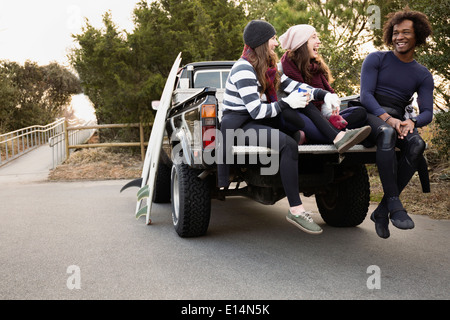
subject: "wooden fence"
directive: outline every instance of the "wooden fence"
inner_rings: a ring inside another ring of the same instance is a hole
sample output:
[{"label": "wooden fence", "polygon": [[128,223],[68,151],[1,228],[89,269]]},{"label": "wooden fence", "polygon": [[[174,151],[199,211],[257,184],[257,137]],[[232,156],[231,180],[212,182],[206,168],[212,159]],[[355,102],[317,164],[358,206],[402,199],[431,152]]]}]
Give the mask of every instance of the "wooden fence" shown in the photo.
[{"label": "wooden fence", "polygon": [[[99,125],[77,126],[68,126],[66,122],[64,131],[65,137],[65,147],[66,151],[65,153],[67,158],[71,149],[91,148],[108,147],[140,147],[142,160],[144,161],[145,157],[145,147],[148,146],[148,142],[145,142],[144,137],[144,126],[151,126],[151,124],[136,123],[124,124],[107,124]],[[134,127],[139,128],[140,136],[140,142],[128,142],[106,143],[79,144],[75,145],[70,145],[69,140],[69,131],[88,130],[96,129],[97,130],[101,129],[120,128],[132,128]]]}]

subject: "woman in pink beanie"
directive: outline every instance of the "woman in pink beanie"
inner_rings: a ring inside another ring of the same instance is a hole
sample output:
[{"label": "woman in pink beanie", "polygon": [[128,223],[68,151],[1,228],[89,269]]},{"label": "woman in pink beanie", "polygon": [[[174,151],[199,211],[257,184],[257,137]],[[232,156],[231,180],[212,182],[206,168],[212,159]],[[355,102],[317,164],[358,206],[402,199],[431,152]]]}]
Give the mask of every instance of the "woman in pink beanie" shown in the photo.
[{"label": "woman in pink beanie", "polygon": [[[290,27],[279,39],[281,45],[283,49],[287,50],[281,59],[282,71],[291,79],[308,84],[314,87],[323,89],[333,93],[335,92],[330,85],[333,79],[329,68],[318,52],[318,49],[321,43],[314,27],[306,24],[301,24]],[[366,122],[367,114],[364,108],[360,107],[350,107],[341,111],[338,109],[332,110],[322,101],[313,101],[318,111],[308,108],[304,109],[301,116],[305,123],[304,131],[308,139],[321,143],[329,143],[335,135],[335,130],[330,130],[330,126],[321,126],[319,122],[310,120],[318,116],[319,110],[323,116],[325,116],[336,129],[341,130],[347,128],[351,129],[363,126]]]}]

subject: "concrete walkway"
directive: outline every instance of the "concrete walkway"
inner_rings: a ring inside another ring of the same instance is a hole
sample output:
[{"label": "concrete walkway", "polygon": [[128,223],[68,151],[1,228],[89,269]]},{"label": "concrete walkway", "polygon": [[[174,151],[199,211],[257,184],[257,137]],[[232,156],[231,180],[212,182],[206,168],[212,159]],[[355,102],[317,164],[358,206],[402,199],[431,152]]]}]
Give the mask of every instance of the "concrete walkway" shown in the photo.
[{"label": "concrete walkway", "polygon": [[49,172],[52,168],[52,150],[47,144],[39,147],[0,167],[0,185],[15,183],[27,183],[38,182],[47,180]]}]

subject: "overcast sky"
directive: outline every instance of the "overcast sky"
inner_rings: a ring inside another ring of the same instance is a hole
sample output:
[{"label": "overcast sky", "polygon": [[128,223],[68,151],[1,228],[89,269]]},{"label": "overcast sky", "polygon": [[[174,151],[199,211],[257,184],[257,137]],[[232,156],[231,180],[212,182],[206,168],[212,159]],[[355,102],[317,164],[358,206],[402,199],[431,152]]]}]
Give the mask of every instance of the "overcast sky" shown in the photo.
[{"label": "overcast sky", "polygon": [[68,67],[68,61],[67,57],[68,49],[75,45],[70,34],[79,34],[84,23],[84,18],[88,19],[93,26],[98,28],[102,26],[102,17],[105,12],[110,11],[114,22],[121,30],[125,29],[129,31],[133,30],[132,13],[138,0],[0,0],[0,60],[16,61],[22,64],[27,60],[35,61],[40,65],[45,65],[50,62],[55,61]]}]

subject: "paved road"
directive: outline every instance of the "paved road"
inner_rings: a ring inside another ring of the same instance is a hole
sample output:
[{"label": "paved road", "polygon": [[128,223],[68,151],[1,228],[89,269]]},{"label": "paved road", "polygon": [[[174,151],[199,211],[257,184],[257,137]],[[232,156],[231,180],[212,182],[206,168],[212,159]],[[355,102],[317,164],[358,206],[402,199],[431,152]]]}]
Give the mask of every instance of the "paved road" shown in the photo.
[{"label": "paved road", "polygon": [[[308,235],[285,221],[287,202],[283,200],[273,206],[264,206],[240,197],[231,198],[224,202],[213,201],[213,212],[208,234],[202,238],[184,239],[177,236],[171,224],[170,205],[154,205],[153,225],[146,226],[144,217],[136,221],[134,214],[136,188],[118,193],[126,181],[111,181],[62,183],[39,181],[36,175],[29,173],[33,181],[25,182],[24,175],[15,183],[5,168],[0,168],[0,299],[226,299],[295,299],[450,299],[450,255],[448,247],[450,235],[450,221],[436,221],[423,216],[413,216],[417,227],[410,231],[391,230],[391,237],[387,240],[380,239],[374,232],[373,224],[368,218],[358,228],[328,228],[317,214],[313,218],[324,227],[324,233],[318,236]],[[304,198],[307,207],[317,211],[312,198]]]}]

